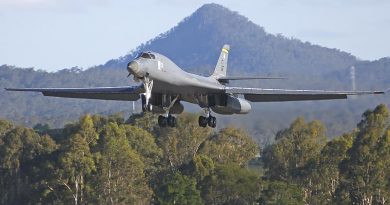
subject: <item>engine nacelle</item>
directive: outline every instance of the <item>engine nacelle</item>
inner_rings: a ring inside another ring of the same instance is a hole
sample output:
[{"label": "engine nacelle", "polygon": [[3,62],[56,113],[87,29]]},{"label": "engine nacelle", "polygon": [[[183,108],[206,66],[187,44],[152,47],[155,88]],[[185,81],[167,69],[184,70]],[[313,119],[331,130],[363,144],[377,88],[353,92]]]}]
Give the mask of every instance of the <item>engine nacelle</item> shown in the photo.
[{"label": "engine nacelle", "polygon": [[251,110],[251,106],[249,102],[247,100],[240,98],[228,95],[226,98],[226,106],[212,106],[211,109],[215,112],[219,114],[223,114],[227,115],[232,114],[246,114]]}]

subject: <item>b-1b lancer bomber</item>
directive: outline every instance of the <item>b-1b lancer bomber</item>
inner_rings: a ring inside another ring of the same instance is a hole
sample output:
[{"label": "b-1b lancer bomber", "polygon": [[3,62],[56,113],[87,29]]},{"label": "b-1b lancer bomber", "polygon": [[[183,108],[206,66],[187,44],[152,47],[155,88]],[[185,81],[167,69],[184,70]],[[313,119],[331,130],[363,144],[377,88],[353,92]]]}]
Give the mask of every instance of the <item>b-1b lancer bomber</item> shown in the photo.
[{"label": "b-1b lancer bomber", "polygon": [[279,78],[264,77],[227,76],[229,45],[224,45],[214,71],[212,75],[208,77],[201,76],[189,73],[184,71],[168,58],[158,53],[152,52],[143,52],[138,54],[135,59],[128,63],[127,70],[133,77],[136,82],[143,82],[139,85],[135,86],[113,87],[79,88],[5,88],[9,91],[26,91],[41,92],[45,96],[92,99],[131,101],[136,101],[141,98],[143,112],[150,112],[161,114],[158,118],[158,122],[159,126],[164,127],[168,126],[175,127],[176,123],[175,115],[182,113],[184,109],[182,102],[187,102],[199,105],[205,112],[204,116],[199,116],[199,126],[204,127],[209,126],[213,128],[216,127],[216,118],[210,114],[212,111],[216,113],[225,115],[240,114],[247,114],[251,109],[251,102],[303,101],[309,100],[345,99],[350,95],[380,94],[384,94],[386,91],[335,91],[313,90],[271,89],[236,87],[228,87],[229,81],[238,80],[261,79],[277,79]]}]

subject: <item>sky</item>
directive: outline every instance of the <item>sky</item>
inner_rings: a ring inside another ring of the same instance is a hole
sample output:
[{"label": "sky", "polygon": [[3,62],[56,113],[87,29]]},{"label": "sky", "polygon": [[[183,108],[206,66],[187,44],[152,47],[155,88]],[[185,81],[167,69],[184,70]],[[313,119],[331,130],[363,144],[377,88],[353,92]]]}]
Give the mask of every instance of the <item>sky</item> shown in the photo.
[{"label": "sky", "polygon": [[84,69],[126,55],[139,45],[170,29],[205,3],[215,3],[220,4],[247,17],[253,22],[265,28],[268,33],[279,34],[331,48],[335,48],[351,53],[363,60],[375,60],[383,57],[390,56],[390,0],[341,0],[337,1],[313,0],[220,0],[213,1],[201,0],[110,0],[0,0],[0,65],[5,64],[21,67],[30,67],[50,71],[77,66]]}]

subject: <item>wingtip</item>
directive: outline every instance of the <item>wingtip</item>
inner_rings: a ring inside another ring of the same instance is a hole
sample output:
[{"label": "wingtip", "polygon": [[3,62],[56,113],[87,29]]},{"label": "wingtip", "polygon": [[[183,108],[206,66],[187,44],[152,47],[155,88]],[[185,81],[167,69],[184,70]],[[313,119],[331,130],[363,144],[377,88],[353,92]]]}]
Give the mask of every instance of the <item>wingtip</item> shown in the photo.
[{"label": "wingtip", "polygon": [[4,90],[9,91],[20,91],[20,89],[18,88],[4,88]]}]

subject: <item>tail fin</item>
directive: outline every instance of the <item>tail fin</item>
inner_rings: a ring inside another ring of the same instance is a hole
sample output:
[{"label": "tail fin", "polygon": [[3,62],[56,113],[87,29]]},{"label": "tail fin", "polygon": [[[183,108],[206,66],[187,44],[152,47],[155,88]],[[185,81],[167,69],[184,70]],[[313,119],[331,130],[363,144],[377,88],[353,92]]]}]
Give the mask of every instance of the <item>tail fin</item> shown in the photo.
[{"label": "tail fin", "polygon": [[211,76],[212,77],[216,78],[216,79],[221,77],[225,77],[227,72],[228,52],[229,54],[230,46],[226,44],[225,44],[222,49],[221,53],[216,66],[214,72]]}]

